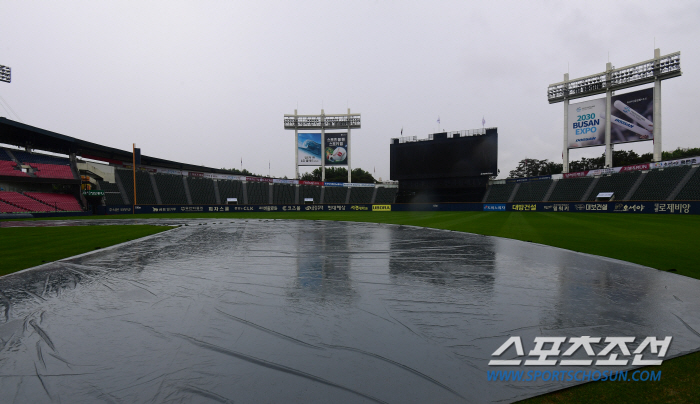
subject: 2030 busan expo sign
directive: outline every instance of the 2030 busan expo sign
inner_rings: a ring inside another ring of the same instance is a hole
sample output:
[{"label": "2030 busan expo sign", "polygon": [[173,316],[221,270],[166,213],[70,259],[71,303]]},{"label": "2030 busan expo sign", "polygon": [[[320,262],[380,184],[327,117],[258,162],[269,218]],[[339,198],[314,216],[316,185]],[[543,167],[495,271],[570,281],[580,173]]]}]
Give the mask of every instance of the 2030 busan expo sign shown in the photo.
[{"label": "2030 busan expo sign", "polygon": [[[611,127],[611,144],[653,140],[653,89],[649,88],[628,93],[616,95],[611,98],[612,109],[610,113]],[[568,105],[568,148],[575,148],[605,145],[605,130],[606,112],[605,97],[592,100]]]},{"label": "2030 busan expo sign", "polygon": [[574,104],[569,104],[568,109],[568,138],[569,148],[574,148],[605,145],[605,99],[601,98]]}]

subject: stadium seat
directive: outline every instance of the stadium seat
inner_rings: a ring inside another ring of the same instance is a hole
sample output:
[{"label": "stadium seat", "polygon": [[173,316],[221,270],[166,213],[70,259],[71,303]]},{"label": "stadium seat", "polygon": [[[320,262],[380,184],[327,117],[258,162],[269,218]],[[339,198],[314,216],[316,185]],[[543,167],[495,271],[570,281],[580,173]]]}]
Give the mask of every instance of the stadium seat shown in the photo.
[{"label": "stadium seat", "polygon": [[69,165],[57,165],[53,164],[33,163],[25,162],[29,165],[34,169],[34,175],[39,178],[46,178],[69,179],[76,179],[71,168]]},{"label": "stadium seat", "polygon": [[662,201],[666,199],[686,174],[690,170],[691,166],[687,165],[686,166],[672,167],[661,169],[655,169],[648,172],[630,200],[655,200]]},{"label": "stadium seat", "polygon": [[316,204],[320,203],[321,194],[321,190],[322,190],[321,186],[309,185],[299,185],[299,202],[303,204],[305,198],[313,198],[314,203]]},{"label": "stadium seat", "polygon": [[324,204],[344,204],[346,200],[347,191],[348,187],[330,187],[326,186],[324,194]]},{"label": "stadium seat", "polygon": [[13,161],[9,154],[8,154],[4,148],[0,148],[0,161]]},{"label": "stadium seat", "polygon": [[28,210],[17,206],[15,206],[3,201],[0,201],[0,213],[22,213],[29,212]]},{"label": "stadium seat", "polygon": [[193,204],[217,204],[216,199],[213,180],[209,178],[204,178],[186,177],[191,198]]},{"label": "stadium seat", "polygon": [[374,188],[366,187],[352,187],[351,189],[350,198],[349,202],[355,204],[355,203],[362,204],[367,204],[371,203],[371,199],[374,192]]},{"label": "stadium seat", "polygon": [[236,198],[239,204],[243,204],[244,200],[242,183],[241,181],[227,180],[218,180],[217,184],[219,191],[221,202],[225,204],[228,198]]},{"label": "stadium seat", "polygon": [[633,171],[631,172],[618,173],[608,176],[600,177],[598,182],[587,199],[589,201],[595,201],[598,194],[602,192],[613,192],[615,200],[622,200],[627,194],[638,179],[641,174],[641,171]]},{"label": "stadium seat", "polygon": [[541,202],[552,184],[552,180],[538,180],[536,181],[532,181],[520,183],[520,186],[512,202]]},{"label": "stadium seat", "polygon": [[508,183],[504,184],[491,184],[490,189],[486,202],[508,202],[510,196],[516,184],[517,183]]},{"label": "stadium seat", "polygon": [[274,204],[295,204],[295,192],[296,186],[292,184],[273,184],[273,200]]},{"label": "stadium seat", "polygon": [[62,211],[83,211],[82,207],[73,195],[61,194],[46,193],[32,192],[25,192],[25,195],[31,198]]},{"label": "stadium seat", "polygon": [[374,203],[377,204],[391,204],[395,203],[396,197],[399,188],[394,187],[390,188],[386,187],[378,187],[377,192]]},{"label": "stadium seat", "polygon": [[123,205],[124,203],[120,192],[116,183],[111,183],[104,181],[98,181],[98,184],[101,190],[103,190],[105,194],[105,205]]},{"label": "stadium seat", "polygon": [[30,177],[30,175],[26,173],[21,171],[15,162],[6,160],[0,160],[0,176],[28,177]]},{"label": "stadium seat", "polygon": [[246,182],[246,188],[248,196],[248,204],[269,204],[269,186],[267,182]]},{"label": "stadium seat", "polygon": [[50,206],[17,192],[5,191],[0,191],[0,201],[4,202],[7,204],[32,212],[47,212],[59,210],[56,206]]},{"label": "stadium seat", "polygon": [[700,200],[700,168],[698,168],[679,193],[673,200],[682,200],[686,201],[693,200]]},{"label": "stadium seat", "polygon": [[[140,204],[157,204],[150,178],[148,173],[140,170],[136,171],[136,181],[137,203]],[[116,169],[115,172],[119,176],[130,203],[133,203],[133,172],[130,170],[120,169]]]},{"label": "stadium seat", "polygon": [[70,165],[70,160],[66,158],[46,155],[26,152],[27,151],[13,150],[12,149],[12,153],[18,161],[29,163],[34,163],[54,165]]},{"label": "stadium seat", "polygon": [[183,177],[179,175],[165,174],[154,174],[159,193],[163,204],[170,204],[187,205],[188,203],[186,194],[182,178]]},{"label": "stadium seat", "polygon": [[549,202],[555,201],[558,202],[577,202],[581,200],[594,179],[593,177],[586,177],[582,178],[578,178],[562,179],[558,181],[549,199]]}]

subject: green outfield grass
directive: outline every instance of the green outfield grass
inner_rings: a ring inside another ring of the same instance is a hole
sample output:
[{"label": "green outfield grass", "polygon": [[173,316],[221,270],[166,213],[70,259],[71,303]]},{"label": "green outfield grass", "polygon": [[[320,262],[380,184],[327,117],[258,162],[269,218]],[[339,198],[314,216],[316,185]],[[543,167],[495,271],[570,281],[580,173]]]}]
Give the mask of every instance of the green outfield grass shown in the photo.
[{"label": "green outfield grass", "polygon": [[150,235],[171,229],[171,227],[146,225],[119,226],[98,226],[34,227],[0,228],[0,276],[45,263],[76,255]]},{"label": "green outfield grass", "polygon": [[[120,215],[101,217],[84,217],[85,219],[106,218],[112,219],[155,218],[199,218],[204,219],[239,218],[329,220],[401,224],[459,231],[514,239],[549,245],[566,249],[628,261],[689,277],[700,279],[700,266],[697,259],[698,242],[700,238],[700,216],[626,214],[506,212],[252,212],[248,213],[223,213]],[[530,399],[526,403],[631,403],[648,402],[691,403],[700,402],[700,352],[668,361],[659,367],[650,367],[649,370],[662,370],[662,380],[658,382],[593,382]],[[42,242],[51,246],[55,243],[65,245],[88,243],[92,246],[98,244],[106,248],[107,242],[96,243],[92,237],[85,237],[78,241],[79,234],[93,228],[80,227],[74,234],[65,228],[20,229],[41,232],[55,231],[52,236],[47,236]],[[13,238],[11,246],[4,243],[12,237],[7,235],[10,229],[0,229],[0,242],[3,246],[0,258],[4,261],[6,247],[19,250],[11,254],[26,267],[37,265],[34,252],[30,252],[25,244]],[[62,252],[62,247],[50,248]]]}]

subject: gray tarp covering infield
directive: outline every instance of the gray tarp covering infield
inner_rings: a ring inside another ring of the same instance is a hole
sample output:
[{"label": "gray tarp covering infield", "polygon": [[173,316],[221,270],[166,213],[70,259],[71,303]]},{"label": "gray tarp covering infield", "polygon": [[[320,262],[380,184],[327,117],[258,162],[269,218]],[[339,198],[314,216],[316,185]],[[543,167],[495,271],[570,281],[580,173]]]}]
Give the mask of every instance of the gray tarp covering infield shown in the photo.
[{"label": "gray tarp covering infield", "polygon": [[[164,233],[0,278],[0,396],[2,402],[297,402],[301,403],[354,402],[422,403],[453,402],[509,402],[570,386],[576,382],[486,382],[490,355],[511,335],[521,336],[527,355],[536,336],[637,336],[634,346],[646,336],[674,337],[666,359],[700,348],[700,281],[632,264],[520,241],[405,226],[336,222],[190,219],[186,220],[58,221],[52,224],[189,224]],[[594,366],[572,370],[630,369]]]}]

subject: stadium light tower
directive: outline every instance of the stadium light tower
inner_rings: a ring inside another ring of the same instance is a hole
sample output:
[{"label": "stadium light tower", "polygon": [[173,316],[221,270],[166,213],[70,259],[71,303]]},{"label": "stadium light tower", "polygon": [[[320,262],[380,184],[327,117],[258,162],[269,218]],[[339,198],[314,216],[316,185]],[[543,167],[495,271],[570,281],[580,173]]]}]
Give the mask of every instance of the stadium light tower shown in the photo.
[{"label": "stadium light tower", "polygon": [[7,66],[0,65],[0,81],[1,81],[9,83],[11,82],[11,68]]},{"label": "stadium light tower", "polygon": [[[611,63],[607,63],[606,71],[575,79],[569,79],[569,73],[564,74],[564,81],[548,85],[547,96],[550,104],[564,102],[563,173],[569,173],[569,149],[573,148],[569,133],[579,127],[571,124],[594,122],[589,116],[597,115],[583,111],[577,116],[569,116],[569,100],[601,94],[606,94],[602,110],[603,114],[597,114],[604,124],[605,141],[606,151],[605,167],[612,167],[612,147],[614,143],[621,143],[630,141],[611,141],[611,123],[614,121],[636,132],[648,136],[639,140],[653,140],[653,159],[656,163],[662,160],[661,104],[661,80],[682,76],[680,52],[676,52],[662,56],[658,48],[654,50],[654,58],[620,68],[614,68]],[[651,121],[621,102],[621,111],[636,123],[627,122],[612,116],[613,105],[619,110],[617,102],[613,103],[612,96],[613,91],[653,83],[653,112]],[[583,127],[583,134],[592,132],[588,126]],[[645,127],[651,123],[653,127]],[[583,108],[578,107],[577,112]]]},{"label": "stadium light tower", "polygon": [[[328,114],[322,109],[320,115],[299,115],[295,109],[294,114],[284,114],[284,130],[295,130],[295,178],[299,180],[299,149],[298,145],[299,135],[299,129],[320,130],[320,148],[318,156],[320,161],[316,164],[309,164],[309,166],[314,165],[320,166],[322,175],[321,181],[325,181],[326,157],[326,130],[346,130],[347,152],[345,155],[345,164],[337,164],[340,165],[347,165],[348,177],[348,182],[351,182],[351,160],[350,141],[351,129],[361,129],[361,114],[357,113],[351,113],[349,107],[346,114]],[[343,133],[337,133],[342,140]]]}]

